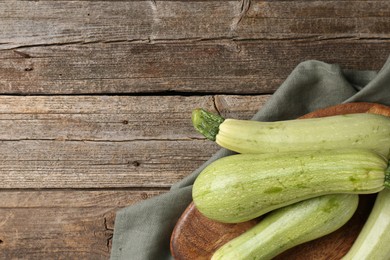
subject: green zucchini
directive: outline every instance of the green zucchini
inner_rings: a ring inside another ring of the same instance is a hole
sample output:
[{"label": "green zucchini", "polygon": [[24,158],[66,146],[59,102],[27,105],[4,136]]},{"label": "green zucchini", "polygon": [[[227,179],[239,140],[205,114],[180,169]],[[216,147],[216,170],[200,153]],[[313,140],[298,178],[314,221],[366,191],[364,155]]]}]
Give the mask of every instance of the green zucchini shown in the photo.
[{"label": "green zucchini", "polygon": [[328,150],[257,154],[239,154],[223,157],[209,164],[199,175],[196,179],[193,186],[192,195],[195,206],[204,216],[217,221],[229,223],[236,223],[253,219],[278,208],[289,205],[302,200],[322,195],[341,193],[352,193],[361,194],[378,192],[390,186],[390,169],[387,158],[371,150],[365,149],[340,149],[338,150]]},{"label": "green zucchini", "polygon": [[271,259],[290,248],[326,235],[338,229],[346,223],[352,216],[356,210],[358,205],[359,196],[355,194],[335,194],[321,196],[296,203],[292,205],[273,211],[263,219],[255,226],[241,235],[230,241],[217,250],[213,255],[211,260],[226,260],[235,259],[239,260],[250,259],[255,259],[262,260]]},{"label": "green zucchini", "polygon": [[195,129],[209,139],[214,141],[221,146],[230,150],[240,153],[257,153],[282,152],[312,150],[348,148],[361,148],[372,149],[386,156],[389,156],[390,146],[390,118],[382,115],[366,113],[340,115],[318,118],[291,120],[272,122],[263,122],[247,120],[225,119],[217,115],[208,112],[202,109],[195,109],[192,114],[192,121]]},{"label": "green zucchini", "polygon": [[386,189],[378,193],[374,206],[367,220],[353,245],[347,254],[341,259],[346,260],[375,260],[390,259],[390,190]]}]

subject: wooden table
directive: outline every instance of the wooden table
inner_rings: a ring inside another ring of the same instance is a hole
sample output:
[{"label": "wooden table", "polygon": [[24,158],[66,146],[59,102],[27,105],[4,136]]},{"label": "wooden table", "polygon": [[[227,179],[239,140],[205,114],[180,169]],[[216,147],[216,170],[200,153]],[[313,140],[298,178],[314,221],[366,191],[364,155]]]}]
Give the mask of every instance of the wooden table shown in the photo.
[{"label": "wooden table", "polygon": [[25,1],[5,0],[0,3],[0,247],[0,259],[109,259],[115,212],[119,209],[168,191],[171,185],[188,175],[220,148],[204,139],[193,130],[190,120],[191,109],[203,107],[230,117],[249,118],[262,106],[298,63],[308,59],[315,59],[338,64],[347,69],[379,70],[389,55],[390,45],[390,1],[249,1],[76,1]]}]

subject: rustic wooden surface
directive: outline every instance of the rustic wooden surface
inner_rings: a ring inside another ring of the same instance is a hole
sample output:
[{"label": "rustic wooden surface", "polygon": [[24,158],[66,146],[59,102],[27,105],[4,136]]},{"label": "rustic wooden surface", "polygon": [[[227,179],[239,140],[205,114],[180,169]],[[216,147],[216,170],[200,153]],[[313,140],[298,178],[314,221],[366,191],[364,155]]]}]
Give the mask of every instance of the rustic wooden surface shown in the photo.
[{"label": "rustic wooden surface", "polygon": [[172,184],[189,174],[219,148],[194,132],[189,119],[191,110],[200,106],[237,118],[250,118],[264,103],[297,64],[310,58],[338,64],[347,69],[379,70],[387,58],[390,47],[390,2],[386,1],[183,1],[90,1],[86,0],[38,1],[5,0],[0,2],[0,178],[0,191],[2,199],[0,203],[0,258],[15,259],[105,259],[109,257],[115,210],[167,191]]}]

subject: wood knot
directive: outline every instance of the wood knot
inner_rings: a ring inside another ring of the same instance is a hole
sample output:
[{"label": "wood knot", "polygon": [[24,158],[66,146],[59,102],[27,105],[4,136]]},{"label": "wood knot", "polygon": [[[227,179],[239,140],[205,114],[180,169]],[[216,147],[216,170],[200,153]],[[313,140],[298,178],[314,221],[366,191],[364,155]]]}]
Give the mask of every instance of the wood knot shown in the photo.
[{"label": "wood knot", "polygon": [[141,198],[144,200],[148,199],[148,197],[147,193],[143,192],[145,193],[141,193]]},{"label": "wood knot", "polygon": [[122,123],[126,125],[129,123],[128,120],[123,120]]},{"label": "wood knot", "polygon": [[140,163],[137,161],[133,161],[131,164],[136,167],[140,166]]}]

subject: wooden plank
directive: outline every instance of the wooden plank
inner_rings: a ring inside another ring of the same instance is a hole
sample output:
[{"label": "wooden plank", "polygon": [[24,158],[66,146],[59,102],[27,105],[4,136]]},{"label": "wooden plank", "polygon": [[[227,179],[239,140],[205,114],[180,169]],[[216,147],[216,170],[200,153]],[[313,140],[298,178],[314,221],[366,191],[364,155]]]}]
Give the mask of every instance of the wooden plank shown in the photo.
[{"label": "wooden plank", "polygon": [[244,38],[281,39],[313,37],[367,37],[371,38],[388,37],[390,21],[389,16],[390,5],[388,1],[274,1],[150,1],[15,1],[9,0],[0,2],[0,21],[2,21],[0,47],[6,49],[29,45],[65,44],[76,43],[116,41],[150,41],[186,39]]},{"label": "wooden plank", "polygon": [[152,96],[137,97],[119,96],[0,96],[0,176],[2,180],[0,188],[101,188],[124,187],[168,187],[191,173],[219,149],[217,145],[205,139],[193,129],[190,118],[192,109],[202,107],[216,112],[215,108],[232,117],[249,118],[268,100],[269,96],[208,96],[187,97],[165,96],[160,97]]},{"label": "wooden plank", "polygon": [[183,140],[188,141],[202,137],[195,131],[191,123],[191,114],[193,109],[200,107],[216,112],[216,108],[225,116],[234,116],[242,118],[249,118],[269,99],[270,95],[248,96],[224,95],[214,96],[0,96],[0,140],[4,141],[11,140],[42,140],[73,141],[100,141],[117,142],[122,141],[173,140]]},{"label": "wooden plank", "polygon": [[54,259],[105,259],[109,257],[113,232],[115,213],[119,208],[134,204],[143,200],[167,192],[163,190],[144,191],[140,190],[93,191],[79,190],[81,191],[60,190],[56,191],[0,191],[0,196],[5,199],[0,200],[0,247],[2,259]]},{"label": "wooden plank", "polygon": [[[143,188],[141,189],[98,189],[94,190],[82,189],[77,189],[41,190],[0,190],[0,194],[2,198],[8,198],[0,200],[0,209],[19,208],[23,209],[36,208],[56,208],[60,209],[87,208],[115,208],[117,209],[131,205],[164,193],[168,191],[168,189],[162,188],[155,188],[151,189]],[[112,226],[112,223],[107,222],[107,226]]]},{"label": "wooden plank", "polygon": [[47,94],[130,93],[187,93],[256,94],[273,93],[300,62],[311,59],[315,59],[330,63],[336,63],[347,69],[379,70],[387,59],[390,41],[384,40],[375,40],[335,39],[318,41],[306,40],[285,41],[269,40],[239,41],[227,40],[218,40],[211,42],[182,42],[151,44],[122,42],[118,43],[97,43],[80,45],[51,46],[20,48],[22,49],[0,51],[0,93]]},{"label": "wooden plank", "polygon": [[208,141],[201,140],[185,141],[181,140],[157,141],[149,141],[113,142],[69,141],[12,141],[0,143],[0,175],[2,179],[0,188],[99,188],[122,187],[168,187],[188,175],[205,161],[215,152],[219,149],[215,144]]},{"label": "wooden plank", "polygon": [[[199,137],[194,130],[191,124],[191,111],[197,107],[202,107],[215,111],[213,97],[209,96],[197,97],[169,96],[47,96],[0,96],[0,140],[35,140],[82,141],[104,141],[113,142],[118,141],[151,140],[188,140]],[[263,101],[267,96],[260,96],[246,99]]]},{"label": "wooden plank", "polygon": [[[59,44],[68,43],[106,41],[143,41],[147,42],[158,39],[178,39],[200,37],[214,38],[224,36],[226,31],[229,27],[231,19],[240,13],[240,1],[185,2],[175,1],[170,2],[166,1],[159,2],[149,1],[42,1],[36,2],[16,1],[3,1],[0,5],[0,19],[2,23],[0,31],[2,48],[14,48],[19,46],[43,44]],[[218,19],[211,19],[217,15]]]},{"label": "wooden plank", "polygon": [[323,38],[383,38],[389,39],[390,27],[390,2],[386,1],[251,1],[251,5],[246,14],[239,24],[241,37],[256,37],[256,35],[266,35],[272,38],[318,37]]},{"label": "wooden plank", "polygon": [[14,1],[9,0],[0,2],[0,50],[0,93],[47,94],[132,93],[186,92],[191,93],[230,93],[253,94],[272,93],[299,62],[309,59],[318,59],[326,62],[337,63],[349,69],[379,70],[388,56],[390,26],[389,1],[196,1],[190,2],[170,1]]}]

